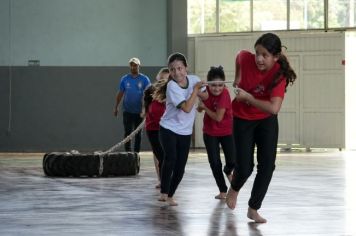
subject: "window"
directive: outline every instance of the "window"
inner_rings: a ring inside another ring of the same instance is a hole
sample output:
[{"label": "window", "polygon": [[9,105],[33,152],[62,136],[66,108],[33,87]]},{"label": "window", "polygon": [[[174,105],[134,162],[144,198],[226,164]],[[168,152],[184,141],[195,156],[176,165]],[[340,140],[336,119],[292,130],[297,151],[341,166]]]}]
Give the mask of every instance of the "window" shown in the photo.
[{"label": "window", "polygon": [[287,0],[271,0],[267,1],[263,0],[253,0],[253,31],[280,30],[287,30]]},{"label": "window", "polygon": [[220,32],[238,32],[251,31],[251,25],[250,21],[251,17],[251,6],[249,0],[219,0],[219,24]]},{"label": "window", "polygon": [[[245,32],[258,31],[281,30],[304,30],[313,29],[356,28],[356,0],[188,0],[188,34],[220,33],[229,32]],[[325,3],[329,4],[325,7]]]},{"label": "window", "polygon": [[188,34],[199,34],[217,32],[216,27],[216,0],[188,0]]},{"label": "window", "polygon": [[290,29],[324,29],[324,0],[290,0]]},{"label": "window", "polygon": [[355,17],[356,12],[355,10],[356,4],[356,0],[329,0],[328,17],[328,27],[331,28],[342,28],[355,27],[356,25]]}]

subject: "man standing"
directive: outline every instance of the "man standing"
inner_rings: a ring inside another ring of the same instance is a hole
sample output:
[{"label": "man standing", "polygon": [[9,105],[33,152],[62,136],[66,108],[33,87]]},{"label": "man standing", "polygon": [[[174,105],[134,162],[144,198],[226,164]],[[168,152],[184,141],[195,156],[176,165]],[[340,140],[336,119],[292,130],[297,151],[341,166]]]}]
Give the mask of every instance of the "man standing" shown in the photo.
[{"label": "man standing", "polygon": [[[140,61],[139,59],[134,57],[129,60],[130,73],[123,76],[121,79],[116,97],[116,102],[114,108],[114,116],[118,116],[118,107],[123,97],[123,106],[122,104],[123,114],[124,137],[126,137],[134,131],[139,125],[143,119],[140,115],[142,107],[142,99],[144,90],[151,84],[149,79],[146,75],[139,73]],[[141,131],[135,135],[134,148],[134,152],[140,152],[141,140]],[[131,140],[125,144],[125,152],[132,152],[131,144]]]}]

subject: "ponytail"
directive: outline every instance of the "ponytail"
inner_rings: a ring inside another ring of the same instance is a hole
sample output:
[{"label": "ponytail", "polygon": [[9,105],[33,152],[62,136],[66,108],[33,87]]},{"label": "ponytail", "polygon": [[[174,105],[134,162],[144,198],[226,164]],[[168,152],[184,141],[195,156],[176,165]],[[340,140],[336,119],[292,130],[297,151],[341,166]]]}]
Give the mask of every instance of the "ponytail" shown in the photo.
[{"label": "ponytail", "polygon": [[166,95],[167,85],[168,83],[171,79],[171,77],[167,78],[169,79],[162,79],[156,82],[154,86],[153,98],[154,99],[160,102],[162,102],[166,99]]},{"label": "ponytail", "polygon": [[278,62],[280,64],[281,68],[282,74],[286,79],[286,89],[289,84],[289,82],[292,86],[295,80],[296,80],[297,76],[295,72],[292,67],[291,67],[289,62],[287,58],[284,54],[281,54],[279,59]]},{"label": "ponytail", "polygon": [[280,66],[280,69],[276,74],[273,80],[271,85],[271,89],[273,88],[280,82],[281,76],[285,77],[286,81],[285,91],[287,91],[287,87],[289,84],[289,82],[292,86],[293,84],[296,79],[296,74],[290,64],[286,56],[282,53],[281,53],[277,62]]}]

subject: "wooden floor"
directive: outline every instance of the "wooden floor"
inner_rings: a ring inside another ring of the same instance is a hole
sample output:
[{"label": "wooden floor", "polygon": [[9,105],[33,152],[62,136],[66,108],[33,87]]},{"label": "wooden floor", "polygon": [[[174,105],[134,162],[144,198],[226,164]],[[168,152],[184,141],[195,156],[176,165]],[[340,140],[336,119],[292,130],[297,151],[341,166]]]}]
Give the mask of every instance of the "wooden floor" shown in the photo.
[{"label": "wooden floor", "polygon": [[218,191],[210,170],[205,152],[196,151],[191,153],[187,166],[185,175],[175,195],[180,206],[168,207],[157,201],[159,193],[154,187],[156,181],[151,152],[141,153],[141,170],[138,176],[110,178],[49,178],[44,176],[42,169],[42,154],[0,154],[0,235],[83,235],[195,235],[249,235],[271,235],[275,236],[308,235],[318,236],[325,235],[356,235],[356,152],[313,150],[309,152],[293,151],[289,153],[279,153],[276,171],[260,212],[269,221],[265,224],[254,224],[246,217],[247,203],[252,183],[253,175],[240,192],[237,209],[232,211],[221,201],[214,199]]}]

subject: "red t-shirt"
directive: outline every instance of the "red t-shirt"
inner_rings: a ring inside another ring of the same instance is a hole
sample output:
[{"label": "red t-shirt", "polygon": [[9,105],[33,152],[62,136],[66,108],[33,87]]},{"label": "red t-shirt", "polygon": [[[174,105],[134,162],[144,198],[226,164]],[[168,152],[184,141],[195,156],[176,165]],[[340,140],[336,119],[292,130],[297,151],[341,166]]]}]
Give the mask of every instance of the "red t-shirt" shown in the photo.
[{"label": "red t-shirt", "polygon": [[149,106],[146,115],[146,119],[145,126],[146,130],[159,130],[159,122],[161,118],[165,111],[165,103],[162,103],[155,100],[153,100]]},{"label": "red t-shirt", "polygon": [[[238,86],[246,91],[252,95],[257,99],[269,101],[273,97],[279,97],[284,98],[285,90],[286,80],[283,76],[281,78],[276,86],[270,89],[270,85],[274,79],[274,75],[277,73],[280,68],[279,63],[275,63],[273,67],[269,71],[265,72],[261,72],[257,67],[255,61],[255,54],[243,50],[238,54],[236,58],[236,63],[240,64],[240,82]],[[272,115],[259,109],[244,102],[238,102],[235,100],[233,100],[232,105],[233,112],[233,116],[236,117],[249,120],[257,120],[266,118]]]},{"label": "red t-shirt", "polygon": [[222,121],[218,122],[212,119],[205,113],[204,117],[204,121],[203,132],[211,136],[224,136],[232,134],[232,127],[233,123],[232,118],[232,114],[231,99],[228,91],[225,87],[221,94],[217,96],[212,95],[208,86],[207,89],[209,95],[208,99],[203,101],[206,107],[215,112],[217,109],[224,108],[225,112]]}]

